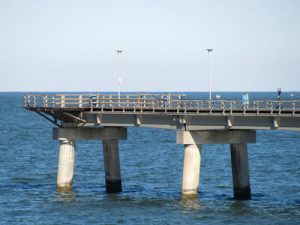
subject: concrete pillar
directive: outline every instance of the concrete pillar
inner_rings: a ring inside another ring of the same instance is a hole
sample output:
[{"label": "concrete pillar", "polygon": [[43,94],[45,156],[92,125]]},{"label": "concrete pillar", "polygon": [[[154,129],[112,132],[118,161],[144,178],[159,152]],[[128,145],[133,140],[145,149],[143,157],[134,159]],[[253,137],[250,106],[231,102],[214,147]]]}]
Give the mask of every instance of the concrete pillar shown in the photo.
[{"label": "concrete pillar", "polygon": [[197,198],[198,196],[199,179],[200,175],[201,152],[201,145],[193,144],[185,144],[184,147],[185,147],[184,158],[183,172],[182,185],[182,198],[185,199]]},{"label": "concrete pillar", "polygon": [[232,144],[230,145],[231,149],[231,153],[232,173],[233,180],[234,198],[237,200],[247,200],[251,199],[251,194],[250,183],[249,172],[248,157],[247,144],[243,143],[239,143],[237,144]]},{"label": "concrete pillar", "polygon": [[106,192],[109,193],[117,193],[122,191],[121,176],[120,170],[119,149],[118,140],[116,139],[110,139],[106,140],[102,140],[103,146],[104,163],[105,171]]},{"label": "concrete pillar", "polygon": [[67,191],[71,190],[74,171],[75,151],[75,141],[62,138],[63,139],[59,139],[60,143],[59,159],[58,164],[57,187],[58,191]]}]

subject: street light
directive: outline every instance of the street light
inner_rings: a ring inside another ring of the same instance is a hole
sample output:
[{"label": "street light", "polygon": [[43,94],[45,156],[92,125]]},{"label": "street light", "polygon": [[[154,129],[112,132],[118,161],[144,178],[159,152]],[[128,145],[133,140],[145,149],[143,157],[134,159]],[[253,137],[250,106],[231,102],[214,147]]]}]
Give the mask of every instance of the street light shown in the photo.
[{"label": "street light", "polygon": [[118,57],[117,68],[118,84],[118,94],[119,104],[120,102],[120,98],[121,82],[122,82],[121,75],[121,55],[123,51],[122,49],[117,49],[119,50],[116,50]]},{"label": "street light", "polygon": [[212,51],[215,49],[205,49],[208,51],[209,59],[209,100],[211,100],[211,57]]}]

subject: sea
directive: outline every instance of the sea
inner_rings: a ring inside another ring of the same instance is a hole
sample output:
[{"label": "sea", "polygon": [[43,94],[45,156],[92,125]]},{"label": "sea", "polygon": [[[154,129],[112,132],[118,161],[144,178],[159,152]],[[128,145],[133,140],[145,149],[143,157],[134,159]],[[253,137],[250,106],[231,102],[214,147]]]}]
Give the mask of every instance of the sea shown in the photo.
[{"label": "sea", "polygon": [[[181,200],[181,188],[184,147],[176,144],[175,131],[149,128],[128,128],[128,140],[120,141],[120,157],[123,192],[116,194],[106,194],[105,184],[102,145],[101,141],[77,141],[75,171],[72,191],[68,193],[60,193],[56,191],[56,183],[59,143],[52,139],[52,124],[34,112],[29,112],[22,108],[23,96],[30,93],[0,93],[0,224],[139,224],[240,224],[300,224],[300,132],[290,131],[257,131],[257,143],[248,145],[252,200],[238,201],[233,199],[232,177],[229,145],[202,145],[202,156],[199,195],[196,200]],[[249,99],[277,99],[277,92],[249,92]],[[242,92],[219,92],[211,96],[220,95],[221,99],[241,99]],[[282,100],[300,99],[300,92],[282,92]],[[201,92],[197,93],[185,93],[188,98],[207,98],[208,93]]]}]

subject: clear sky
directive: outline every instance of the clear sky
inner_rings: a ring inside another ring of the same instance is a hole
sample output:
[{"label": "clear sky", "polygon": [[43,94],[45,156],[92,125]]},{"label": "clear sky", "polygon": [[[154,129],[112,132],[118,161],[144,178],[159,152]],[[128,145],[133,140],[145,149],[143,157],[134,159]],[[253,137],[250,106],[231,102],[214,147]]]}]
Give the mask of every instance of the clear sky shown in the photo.
[{"label": "clear sky", "polygon": [[300,0],[294,0],[186,0],[76,0],[0,0],[0,91],[117,91],[116,63],[117,59],[116,49],[120,48],[124,50],[122,57],[122,91],[208,91],[208,56],[206,48],[214,48],[212,56],[212,91],[275,91],[278,87],[291,91],[300,91]]}]

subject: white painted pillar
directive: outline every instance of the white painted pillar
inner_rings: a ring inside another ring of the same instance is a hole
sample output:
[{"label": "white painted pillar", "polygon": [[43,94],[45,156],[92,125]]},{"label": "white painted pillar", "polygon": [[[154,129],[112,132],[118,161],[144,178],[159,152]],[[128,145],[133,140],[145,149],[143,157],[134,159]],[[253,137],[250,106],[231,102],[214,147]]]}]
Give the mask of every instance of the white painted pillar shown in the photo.
[{"label": "white painted pillar", "polygon": [[108,140],[102,140],[103,146],[104,163],[105,171],[106,192],[109,193],[117,193],[122,191],[121,177],[120,168],[119,149],[118,140],[116,139],[112,139]]},{"label": "white painted pillar", "polygon": [[231,156],[232,170],[233,184],[234,194],[234,198],[238,200],[246,200],[251,199],[251,194],[250,183],[249,172],[248,157],[247,144],[245,143],[242,143],[238,144],[232,144],[230,145],[231,149]]},{"label": "white painted pillar", "polygon": [[63,138],[61,138],[60,140],[59,138],[60,144],[59,158],[58,165],[57,186],[58,191],[67,191],[71,190],[72,186],[73,177],[74,171],[75,151],[75,142],[74,140],[70,140]]},{"label": "white painted pillar", "polygon": [[185,144],[184,161],[183,169],[182,188],[182,198],[184,199],[197,198],[198,194],[199,180],[200,175],[201,153],[201,145],[193,144]]}]

